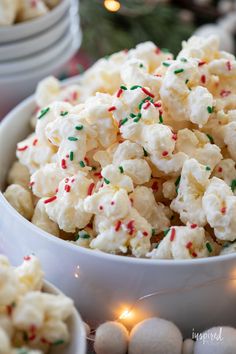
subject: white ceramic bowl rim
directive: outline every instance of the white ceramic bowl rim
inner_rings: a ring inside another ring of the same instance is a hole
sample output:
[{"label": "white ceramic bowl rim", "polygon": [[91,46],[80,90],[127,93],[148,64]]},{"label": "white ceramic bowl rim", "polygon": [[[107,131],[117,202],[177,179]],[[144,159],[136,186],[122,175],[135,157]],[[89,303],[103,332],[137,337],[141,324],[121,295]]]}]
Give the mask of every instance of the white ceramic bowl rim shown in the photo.
[{"label": "white ceramic bowl rim", "polygon": [[[203,265],[207,265],[209,263],[217,263],[225,260],[229,260],[236,259],[236,253],[225,255],[201,258],[184,260],[154,259],[138,258],[120,255],[115,255],[96,250],[76,246],[72,242],[66,241],[50,234],[39,228],[26,219],[17,212],[7,201],[0,190],[0,199],[4,207],[8,209],[12,217],[12,220],[16,218],[19,222],[24,224],[28,228],[32,228],[32,233],[36,232],[41,234],[41,236],[47,239],[51,242],[59,243],[63,246],[69,248],[79,248],[80,252],[84,253],[86,255],[90,256],[92,255],[99,258],[104,258],[108,260],[130,264],[131,263],[137,263],[142,264],[148,266],[153,266],[153,264],[160,265],[164,265],[169,267],[184,266],[190,266],[199,264]],[[20,112],[22,108],[28,105],[35,99],[33,95],[23,101],[12,110],[3,120],[0,124],[0,131],[4,129],[5,125],[16,115]],[[62,81],[63,86],[71,84],[75,84],[79,82],[81,76],[74,76],[76,77]]]},{"label": "white ceramic bowl rim", "polygon": [[58,12],[62,12],[61,11],[62,6],[64,8],[67,4],[66,0],[61,0],[59,4],[57,5],[47,13],[45,15],[35,18],[34,19],[18,23],[15,24],[10,26],[6,26],[0,27],[0,31],[1,35],[4,35],[4,32],[8,32],[10,30],[8,29],[13,29],[17,31],[19,30],[26,29],[30,25],[34,25],[39,24],[42,22],[47,21],[49,17],[53,14],[55,14],[55,16]]}]

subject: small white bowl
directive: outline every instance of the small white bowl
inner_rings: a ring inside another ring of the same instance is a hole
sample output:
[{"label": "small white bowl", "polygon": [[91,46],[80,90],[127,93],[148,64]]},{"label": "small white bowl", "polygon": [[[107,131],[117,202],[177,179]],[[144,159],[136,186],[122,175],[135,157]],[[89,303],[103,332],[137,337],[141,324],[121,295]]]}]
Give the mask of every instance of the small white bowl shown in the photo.
[{"label": "small white bowl", "polygon": [[[70,337],[70,341],[68,344],[60,346],[61,347],[54,347],[50,350],[49,354],[58,354],[59,350],[61,354],[86,354],[86,334],[84,324],[79,314],[76,310],[74,310],[72,316],[68,319],[67,324],[69,328]],[[44,281],[43,292],[52,294],[57,295],[63,294],[61,291],[50,283],[46,281]]]},{"label": "small white bowl", "polygon": [[0,63],[0,81],[5,78],[10,78],[17,74],[22,75],[27,74],[33,69],[37,70],[39,68],[52,62],[56,63],[58,59],[62,54],[66,50],[73,39],[73,38],[69,28],[62,34],[64,35],[60,38],[48,48],[45,49],[40,52],[30,56],[20,59],[12,61],[8,63]]},{"label": "small white bowl", "polygon": [[[173,321],[180,327],[185,336],[189,337],[193,328],[197,331],[202,328],[209,328],[215,325],[224,323],[235,327],[236,300],[236,281],[231,279],[236,277],[236,254],[201,259],[183,260],[164,260],[142,259],[113,255],[80,247],[46,233],[22,217],[6,200],[0,192],[0,247],[13,264],[18,264],[24,255],[34,253],[40,259],[47,278],[73,299],[83,318],[93,326],[100,322],[112,319],[116,319],[126,310],[132,308],[131,317],[126,320],[133,324],[144,318],[156,315]],[[30,118],[35,109],[35,102],[33,96],[23,102],[8,115],[0,125],[0,187],[3,191],[7,173],[15,157],[16,144],[29,133],[29,124]],[[138,298],[158,291],[161,295],[149,297],[137,303]],[[79,82],[79,77],[66,81],[65,84]]]},{"label": "small white bowl", "polygon": [[17,74],[10,75],[5,77],[0,77],[0,118],[4,116],[9,110],[26,97],[34,91],[38,82],[48,75],[58,75],[71,58],[72,58],[79,48],[82,40],[82,35],[78,23],[71,28],[71,36],[68,36],[69,39],[67,45],[61,53],[46,63],[46,65],[41,65],[36,68],[25,73]]},{"label": "small white bowl", "polygon": [[61,38],[65,32],[69,27],[70,20],[70,16],[66,13],[65,17],[52,27],[33,37],[20,41],[8,44],[0,44],[0,66],[3,70],[4,65],[10,61],[8,60],[15,60],[8,65],[18,64],[21,61],[15,59],[21,58],[25,59],[23,58],[32,54],[36,55],[40,55],[41,51],[57,42]]},{"label": "small white bowl", "polygon": [[53,9],[45,15],[37,18],[33,20],[9,26],[0,27],[0,44],[27,38],[43,31],[54,25],[54,24],[60,20],[69,8],[71,4],[77,0],[61,0],[61,2]]}]

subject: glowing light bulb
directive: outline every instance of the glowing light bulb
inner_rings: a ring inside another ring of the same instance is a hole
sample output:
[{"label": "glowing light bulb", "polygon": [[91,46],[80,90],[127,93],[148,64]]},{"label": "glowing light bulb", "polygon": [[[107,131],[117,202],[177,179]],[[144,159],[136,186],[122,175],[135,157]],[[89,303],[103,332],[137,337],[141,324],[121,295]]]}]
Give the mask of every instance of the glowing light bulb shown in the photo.
[{"label": "glowing light bulb", "polygon": [[121,5],[120,5],[119,1],[115,0],[105,0],[104,2],[104,6],[108,11],[112,12],[116,12],[120,9]]},{"label": "glowing light bulb", "polygon": [[124,319],[128,319],[132,317],[132,315],[131,311],[127,310],[123,311],[121,315],[120,314],[119,319],[124,320]]},{"label": "glowing light bulb", "polygon": [[80,273],[80,269],[79,264],[76,268],[75,273],[74,271],[74,276],[75,278],[79,278]]}]

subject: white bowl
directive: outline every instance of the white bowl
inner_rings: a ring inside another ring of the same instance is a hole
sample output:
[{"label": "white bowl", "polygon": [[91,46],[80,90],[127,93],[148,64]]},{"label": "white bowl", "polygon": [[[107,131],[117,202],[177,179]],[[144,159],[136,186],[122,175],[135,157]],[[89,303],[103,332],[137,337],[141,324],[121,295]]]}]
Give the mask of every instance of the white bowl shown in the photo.
[{"label": "white bowl", "polygon": [[24,22],[10,26],[0,27],[0,44],[27,38],[32,36],[45,30],[52,26],[61,19],[66,12],[69,8],[70,4],[75,2],[77,0],[61,0],[61,2],[51,11],[44,16],[40,17],[30,21]]},{"label": "white bowl", "polygon": [[43,50],[42,51],[31,56],[9,62],[4,64],[0,62],[0,80],[5,78],[9,78],[16,74],[20,74],[21,76],[25,74],[29,73],[30,70],[37,69],[41,66],[48,65],[48,63],[54,62],[56,63],[58,59],[67,48],[73,40],[73,38],[69,28],[67,29],[60,38],[49,47]]},{"label": "white bowl", "polygon": [[52,60],[47,62],[47,64],[38,66],[37,69],[31,70],[26,73],[10,75],[5,77],[0,77],[0,119],[13,107],[23,99],[34,91],[38,82],[45,77],[49,75],[58,75],[60,72],[77,51],[81,45],[82,35],[79,26],[76,21],[71,28],[71,36],[69,36],[68,44],[61,53]]},{"label": "white bowl", "polygon": [[[8,44],[0,44],[0,66],[3,72],[4,68],[4,65],[8,64],[12,66],[17,64],[21,61],[15,59],[21,58],[25,59],[24,57],[31,55],[31,54],[40,55],[41,51],[49,47],[58,41],[68,29],[70,21],[70,17],[67,12],[65,17],[52,27],[33,37],[20,41]],[[14,60],[13,62],[9,62],[9,60]]]},{"label": "white bowl", "polygon": [[[71,338],[69,343],[65,345],[63,345],[59,347],[55,347],[50,350],[49,354],[58,354],[58,350],[60,350],[60,354],[86,354],[86,337],[85,328],[82,320],[79,314],[75,309],[70,317],[67,322],[69,329],[70,336]],[[45,280],[43,288],[43,292],[58,295],[62,294],[62,292],[50,283],[46,281]]]},{"label": "white bowl", "polygon": [[[50,235],[33,225],[14,210],[0,193],[0,247],[13,264],[19,263],[25,254],[33,253],[38,256],[48,279],[60,288],[68,295],[74,299],[77,306],[85,321],[90,321],[92,325],[109,319],[116,319],[123,311],[133,306],[133,318],[129,319],[134,323],[145,317],[156,315],[172,320],[178,325],[186,336],[191,336],[192,327],[196,330],[222,324],[235,325],[236,298],[236,281],[228,279],[236,276],[236,254],[201,259],[187,260],[158,260],[140,259],[113,255],[78,247],[68,242]],[[25,137],[29,132],[29,120],[35,108],[34,98],[30,97],[13,110],[3,121],[0,125],[0,186],[4,191],[4,183],[8,170],[15,158],[16,143]],[[138,298],[157,291],[162,292],[162,295],[149,297],[142,301],[136,302]],[[78,78],[68,82],[77,82]]]}]

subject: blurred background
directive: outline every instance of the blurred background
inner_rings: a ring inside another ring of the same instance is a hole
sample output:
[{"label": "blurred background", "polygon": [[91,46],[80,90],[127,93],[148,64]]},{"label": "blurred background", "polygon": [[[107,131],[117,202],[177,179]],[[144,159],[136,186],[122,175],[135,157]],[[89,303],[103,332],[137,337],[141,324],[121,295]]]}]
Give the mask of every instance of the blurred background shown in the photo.
[{"label": "blurred background", "polygon": [[[80,74],[99,58],[120,50],[128,49],[143,41],[154,41],[161,49],[166,48],[175,54],[180,50],[181,42],[194,34],[205,36],[212,34],[220,35],[221,49],[235,54],[236,14],[236,0],[105,0],[53,0],[57,5],[43,17],[27,19],[23,24],[15,22],[10,26],[1,26],[1,0],[0,1],[0,119],[20,101],[34,92],[37,84],[42,78],[52,74],[62,79]],[[43,1],[47,4],[50,0],[34,0],[34,6]]]}]

